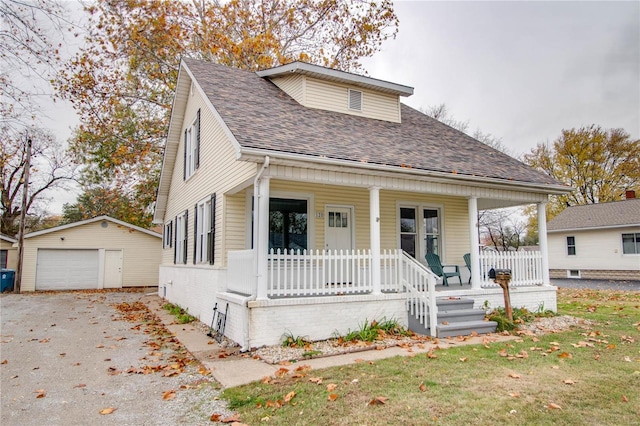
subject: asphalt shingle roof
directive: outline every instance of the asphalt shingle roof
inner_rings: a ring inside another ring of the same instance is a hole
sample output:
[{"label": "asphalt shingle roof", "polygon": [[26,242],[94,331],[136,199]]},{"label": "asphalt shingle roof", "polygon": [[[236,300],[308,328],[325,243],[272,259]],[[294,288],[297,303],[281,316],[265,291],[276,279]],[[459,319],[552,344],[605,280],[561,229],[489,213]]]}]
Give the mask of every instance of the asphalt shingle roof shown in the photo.
[{"label": "asphalt shingle roof", "polygon": [[547,223],[547,231],[555,231],[582,229],[631,225],[635,225],[640,226],[640,198],[604,203],[575,206],[569,207],[564,210]]},{"label": "asphalt shingle roof", "polygon": [[522,182],[539,185],[561,185],[556,180],[408,106],[401,104],[402,123],[395,123],[304,107],[268,80],[249,72],[207,62],[185,59],[185,63],[239,143],[244,148],[263,149],[277,152],[298,154],[318,158],[326,158],[420,170]]}]

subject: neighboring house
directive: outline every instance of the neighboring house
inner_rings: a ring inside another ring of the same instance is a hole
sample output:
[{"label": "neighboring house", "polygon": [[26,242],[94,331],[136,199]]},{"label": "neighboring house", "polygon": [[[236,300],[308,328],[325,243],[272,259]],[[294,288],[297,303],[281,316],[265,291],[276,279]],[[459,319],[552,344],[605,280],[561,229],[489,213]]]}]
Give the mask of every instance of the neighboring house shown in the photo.
[{"label": "neighboring house", "polygon": [[556,278],[617,279],[626,280],[640,280],[640,199],[635,198],[635,192],[629,191],[626,200],[613,202],[568,207],[547,223],[547,228],[550,259],[549,263],[551,277]]},{"label": "neighboring house", "polygon": [[158,286],[157,274],[162,247],[162,235],[107,216],[98,217],[27,234],[24,238],[24,258],[21,291],[87,289]]},{"label": "neighboring house", "polygon": [[485,275],[490,267],[513,267],[512,305],[556,308],[556,288],[549,285],[544,237],[541,252],[521,258],[516,254],[480,253],[477,228],[477,210],[538,203],[539,222],[545,224],[544,208],[550,194],[568,193],[568,188],[514,159],[399,102],[414,91],[410,87],[299,62],[255,73],[194,60],[182,61],[170,121],[153,222],[164,225],[164,247],[159,279],[159,293],[207,323],[211,320],[215,302],[223,312],[229,305],[225,335],[246,348],[278,343],[285,332],[315,340],[358,328],[366,320],[393,318],[407,325],[407,305],[419,316],[427,309],[435,316],[435,276],[426,268],[425,253],[438,253],[444,264],[463,265],[463,254],[471,252],[472,282],[461,287],[454,278],[442,295],[472,298],[477,307],[488,301],[493,306],[503,303],[502,290]]},{"label": "neighboring house", "polygon": [[0,233],[0,269],[11,269],[15,270],[17,266],[17,247],[13,245],[17,242],[17,240],[6,235]]}]

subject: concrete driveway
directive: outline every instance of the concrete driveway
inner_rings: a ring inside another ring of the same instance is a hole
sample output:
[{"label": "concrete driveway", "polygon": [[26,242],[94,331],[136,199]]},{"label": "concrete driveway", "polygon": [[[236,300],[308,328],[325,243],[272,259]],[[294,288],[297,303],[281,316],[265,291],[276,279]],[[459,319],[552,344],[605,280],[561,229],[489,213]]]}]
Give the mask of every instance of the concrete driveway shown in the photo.
[{"label": "concrete driveway", "polygon": [[[0,424],[5,425],[193,425],[209,424],[211,413],[227,413],[217,400],[217,385],[175,338],[168,334],[163,326],[148,323],[149,316],[135,302],[144,297],[143,293],[110,292],[106,293],[74,292],[22,295],[5,294],[0,297],[0,343],[1,405]],[[116,409],[109,414],[101,414],[104,409]]]}]

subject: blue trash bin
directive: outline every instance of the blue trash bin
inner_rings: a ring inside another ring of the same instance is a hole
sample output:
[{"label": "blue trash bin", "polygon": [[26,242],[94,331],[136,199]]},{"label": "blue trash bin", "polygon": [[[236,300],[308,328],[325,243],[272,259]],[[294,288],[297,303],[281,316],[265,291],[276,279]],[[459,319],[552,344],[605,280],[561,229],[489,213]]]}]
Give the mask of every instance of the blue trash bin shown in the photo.
[{"label": "blue trash bin", "polygon": [[14,291],[15,270],[9,269],[2,269],[0,272],[0,292],[10,291]]}]

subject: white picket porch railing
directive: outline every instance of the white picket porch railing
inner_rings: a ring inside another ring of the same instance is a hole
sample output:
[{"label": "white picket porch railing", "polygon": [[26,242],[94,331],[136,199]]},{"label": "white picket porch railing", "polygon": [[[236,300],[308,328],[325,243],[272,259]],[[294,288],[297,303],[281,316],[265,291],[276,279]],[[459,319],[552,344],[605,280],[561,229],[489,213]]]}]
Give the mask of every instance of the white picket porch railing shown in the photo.
[{"label": "white picket porch railing", "polygon": [[492,269],[511,269],[511,277],[510,287],[544,285],[542,269],[542,253],[538,251],[507,252],[489,251],[484,251],[479,254],[480,260],[480,268],[481,286],[487,288],[500,287],[489,278],[489,271]]},{"label": "white picket porch railing", "polygon": [[407,295],[407,308],[410,315],[414,316],[421,324],[425,325],[426,318],[429,317],[430,333],[432,337],[436,337],[437,312],[435,284],[436,286],[437,276],[430,271],[423,265],[418,262],[412,257],[398,249],[399,256],[400,272],[401,270],[400,278]]},{"label": "white picket porch railing", "polygon": [[[330,251],[321,250],[299,251],[271,251],[267,256],[268,261],[267,278],[267,298],[323,296],[371,293],[373,289],[370,250],[352,250]],[[542,262],[541,252],[484,252],[480,253],[480,268],[481,286],[486,288],[499,287],[489,277],[490,269],[510,269],[512,273],[511,287],[543,285]],[[381,255],[381,291],[386,292],[408,292],[433,293],[428,285],[435,276],[423,265],[399,250],[382,250]],[[253,250],[231,251],[228,256],[227,290],[248,295],[257,295],[257,286]]]}]

